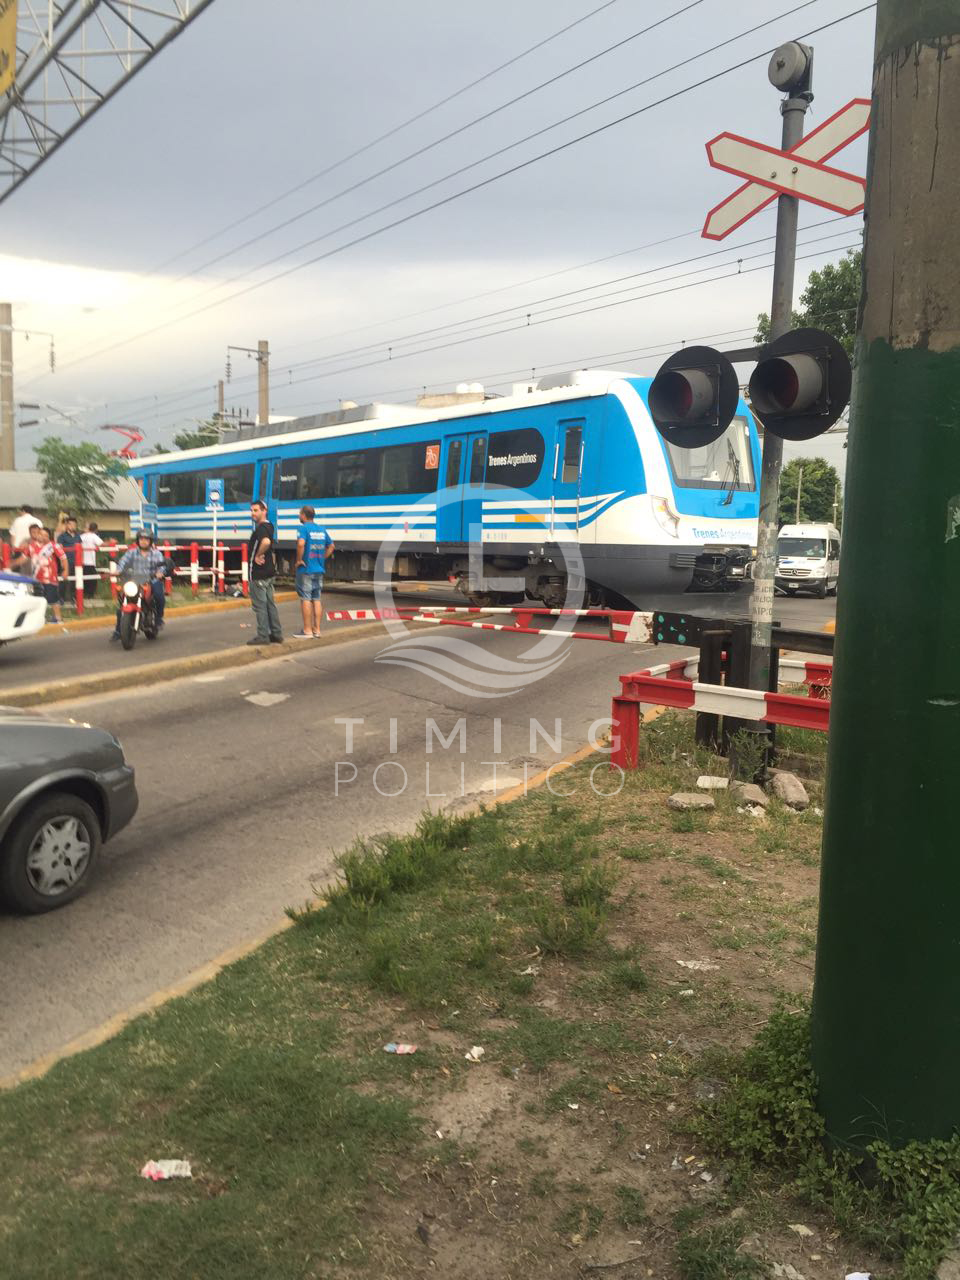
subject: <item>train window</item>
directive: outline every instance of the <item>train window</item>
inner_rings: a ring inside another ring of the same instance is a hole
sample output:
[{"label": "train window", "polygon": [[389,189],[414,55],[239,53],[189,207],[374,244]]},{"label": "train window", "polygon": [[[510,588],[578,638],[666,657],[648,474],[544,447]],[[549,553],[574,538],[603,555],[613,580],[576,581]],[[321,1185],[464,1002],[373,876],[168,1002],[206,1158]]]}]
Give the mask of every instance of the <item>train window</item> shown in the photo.
[{"label": "train window", "polygon": [[364,496],[366,489],[366,458],[362,452],[337,455],[333,460],[335,464],[335,480],[333,497],[357,497]]},{"label": "train window", "polygon": [[445,487],[455,486],[459,484],[463,442],[459,439],[454,439],[449,442],[448,448]]},{"label": "train window", "polygon": [[484,480],[485,465],[486,461],[487,441],[486,437],[480,436],[474,438],[471,446],[469,480],[470,484],[482,484]]},{"label": "train window", "polygon": [[565,431],[561,477],[562,483],[575,483],[579,480],[583,425],[567,426]]},{"label": "train window", "polygon": [[274,495],[282,500],[295,500],[300,497],[299,488],[302,467],[302,463],[292,460],[283,460],[276,465],[274,472]]},{"label": "train window", "polygon": [[259,469],[259,473],[258,488],[257,492],[258,498],[263,499],[266,497],[268,470],[268,464],[265,462],[260,464]]},{"label": "train window", "polygon": [[194,472],[178,472],[159,477],[157,493],[157,505],[161,507],[192,506],[198,504],[199,476]]},{"label": "train window", "polygon": [[310,499],[322,499],[332,496],[333,468],[330,464],[335,460],[328,455],[317,455],[299,460],[299,464],[285,465],[284,470],[288,472],[296,471],[294,483],[287,485],[287,490],[283,496],[299,500]]},{"label": "train window", "polygon": [[433,492],[437,489],[439,442],[430,442],[386,447],[380,451],[378,482],[375,491],[380,494],[413,494]]},{"label": "train window", "polygon": [[745,417],[737,415],[722,436],[707,446],[689,449],[674,445],[660,438],[669,461],[674,481],[679,487],[731,491],[753,490],[755,485],[749,425]]},{"label": "train window", "polygon": [[530,428],[492,433],[489,437],[486,477],[487,485],[507,486],[518,489],[526,489],[535,482],[541,471],[545,450],[543,435],[537,430]]},{"label": "train window", "polygon": [[200,477],[204,492],[200,496],[201,502],[205,496],[205,479],[222,477],[224,484],[224,504],[249,504],[253,499],[254,469],[253,463],[211,470]]}]

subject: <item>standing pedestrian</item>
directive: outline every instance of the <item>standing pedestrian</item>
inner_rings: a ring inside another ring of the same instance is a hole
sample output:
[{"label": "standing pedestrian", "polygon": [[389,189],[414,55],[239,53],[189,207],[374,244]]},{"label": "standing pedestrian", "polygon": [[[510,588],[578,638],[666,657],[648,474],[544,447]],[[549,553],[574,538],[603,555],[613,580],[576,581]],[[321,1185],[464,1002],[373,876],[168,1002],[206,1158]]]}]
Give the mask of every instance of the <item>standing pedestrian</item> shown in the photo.
[{"label": "standing pedestrian", "polygon": [[322,618],[322,587],[326,561],[334,552],[334,543],[326,529],[315,523],[315,509],[310,506],[305,506],[299,511],[301,523],[297,530],[296,565],[296,584],[302,611],[302,631],[293,634],[295,638],[319,637]]},{"label": "standing pedestrian", "polygon": [[41,586],[44,597],[52,610],[55,621],[62,625],[60,585],[67,578],[67,558],[62,548],[54,540],[50,529],[35,523],[31,530],[31,538],[22,549],[21,560],[29,560],[33,576]]},{"label": "standing pedestrian", "polygon": [[83,549],[84,579],[84,588],[85,594],[92,598],[96,596],[99,583],[99,575],[97,571],[97,552],[103,544],[103,540],[99,535],[97,522],[91,520],[81,537]]},{"label": "standing pedestrian", "polygon": [[[76,517],[66,514],[63,520],[63,530],[58,534],[56,541],[64,550],[69,568],[75,570],[79,557],[82,557],[82,544]],[[65,603],[68,598],[72,600],[75,596],[75,590],[68,578],[63,581],[61,588],[61,601]]]},{"label": "standing pedestrian", "polygon": [[275,535],[274,526],[267,518],[266,506],[261,500],[251,503],[251,515],[254,527],[248,543],[248,557],[250,569],[250,592],[251,604],[256,618],[257,632],[255,637],[247,641],[248,646],[282,642],[283,636],[274,596],[274,580],[276,575],[274,551]]},{"label": "standing pedestrian", "polygon": [[11,546],[14,551],[18,551],[31,537],[32,526],[41,524],[33,514],[32,507],[23,503],[20,508],[20,513],[12,522],[9,529]]}]

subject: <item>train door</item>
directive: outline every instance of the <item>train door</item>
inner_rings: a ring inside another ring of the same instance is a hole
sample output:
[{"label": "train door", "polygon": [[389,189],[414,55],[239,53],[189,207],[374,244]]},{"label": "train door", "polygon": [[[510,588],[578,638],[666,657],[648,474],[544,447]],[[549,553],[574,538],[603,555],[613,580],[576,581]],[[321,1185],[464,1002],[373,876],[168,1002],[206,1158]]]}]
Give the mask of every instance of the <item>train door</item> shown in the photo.
[{"label": "train door", "polygon": [[276,524],[276,516],[277,498],[279,491],[279,481],[280,463],[279,459],[261,459],[257,467],[257,484],[255,497],[265,503],[267,507],[267,519]]},{"label": "train door", "polygon": [[578,533],[580,525],[580,510],[584,419],[562,421],[558,423],[554,454],[553,492],[551,502],[550,532],[553,537],[563,537],[566,533]]},{"label": "train door", "polygon": [[481,541],[483,488],[486,468],[487,432],[480,432],[447,438],[442,490],[438,492],[437,533],[438,542],[469,542],[472,532],[477,541]]}]

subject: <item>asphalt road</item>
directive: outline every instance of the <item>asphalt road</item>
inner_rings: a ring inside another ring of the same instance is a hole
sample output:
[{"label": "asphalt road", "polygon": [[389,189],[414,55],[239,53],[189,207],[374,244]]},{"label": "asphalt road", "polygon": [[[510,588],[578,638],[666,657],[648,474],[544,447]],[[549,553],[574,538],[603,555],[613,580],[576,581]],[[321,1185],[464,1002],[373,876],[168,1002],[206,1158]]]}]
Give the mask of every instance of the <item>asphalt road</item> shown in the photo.
[{"label": "asphalt road", "polygon": [[[417,633],[416,649],[433,640],[447,681],[454,661],[474,684],[504,677],[500,665],[484,665],[491,655],[525,667],[539,662],[546,674],[508,696],[491,698],[457,690],[421,670],[374,661],[385,640],[376,636],[326,648],[305,649],[267,664],[182,679],[169,684],[73,702],[68,713],[116,732],[137,772],[142,806],[132,825],[107,846],[91,893],[64,909],[39,918],[0,917],[0,1077],[9,1074],[274,923],[288,905],[302,903],[332,870],[334,855],[359,835],[409,828],[423,809],[468,802],[514,784],[584,744],[592,721],[608,714],[617,676],[632,663],[646,664],[656,651],[632,651],[627,663],[621,646],[585,643],[565,646],[557,665],[542,661],[531,638],[439,629]],[[462,717],[466,738],[444,749],[437,738],[425,744],[429,718],[448,736]],[[557,753],[540,738],[530,745],[531,717],[560,737]],[[336,717],[353,717],[353,751]],[[501,743],[495,741],[494,720],[500,719]]]},{"label": "asphalt road", "polygon": [[[255,632],[251,609],[241,608],[212,614],[178,617],[175,609],[168,610],[166,627],[154,643],[140,639],[129,653],[108,642],[109,629],[95,629],[65,633],[51,623],[40,636],[0,647],[0,705],[4,690],[55,680],[59,680],[211,652],[245,643]],[[818,600],[812,597],[778,598],[775,603],[776,616],[785,624],[819,630],[835,614],[835,599]],[[423,584],[417,589],[409,588],[395,598],[404,605],[464,604],[463,596],[441,584]],[[672,607],[694,613],[709,612],[715,616],[740,616],[735,597],[687,596],[670,603]],[[376,605],[371,590],[359,586],[327,589],[324,594],[324,608],[362,608]],[[300,627],[299,602],[293,601],[278,605],[285,634],[289,637]],[[344,623],[324,623],[331,628],[351,625]]]},{"label": "asphalt road", "polygon": [[[323,648],[307,646],[275,661],[62,704],[57,710],[114,731],[137,770],[142,806],[132,825],[105,848],[90,894],[64,909],[36,919],[0,915],[0,1077],[9,1075],[277,922],[287,906],[304,902],[333,871],[335,855],[359,836],[410,828],[424,809],[464,805],[518,783],[585,744],[591,724],[607,715],[620,673],[678,655],[678,650],[578,642],[559,647],[527,637],[440,627],[420,630],[397,652],[384,634]],[[236,644],[245,614],[183,620],[168,629],[171,645]],[[102,632],[40,641],[59,665],[89,644],[93,662],[140,658],[108,650]],[[784,622],[821,630],[834,602],[790,600],[777,609]],[[531,737],[532,719],[559,740]],[[601,765],[595,781],[604,788],[612,775]],[[449,742],[447,747],[428,729],[430,719]],[[284,605],[286,625],[297,605]],[[463,738],[449,736],[462,720]]]},{"label": "asphalt road", "polygon": [[[81,676],[121,667],[138,666],[215,651],[243,644],[256,633],[250,606],[209,613],[178,617],[176,608],[167,610],[167,623],[157,640],[150,642],[140,638],[130,652],[109,641],[110,627],[65,632],[51,621],[39,636],[0,646],[0,705],[4,689]],[[374,602],[371,590],[348,587],[324,592],[324,608],[346,608],[373,607]],[[426,590],[409,591],[402,596],[403,605],[463,603],[463,597],[451,590],[425,583]],[[301,618],[298,600],[277,604],[286,637],[300,629]]]}]

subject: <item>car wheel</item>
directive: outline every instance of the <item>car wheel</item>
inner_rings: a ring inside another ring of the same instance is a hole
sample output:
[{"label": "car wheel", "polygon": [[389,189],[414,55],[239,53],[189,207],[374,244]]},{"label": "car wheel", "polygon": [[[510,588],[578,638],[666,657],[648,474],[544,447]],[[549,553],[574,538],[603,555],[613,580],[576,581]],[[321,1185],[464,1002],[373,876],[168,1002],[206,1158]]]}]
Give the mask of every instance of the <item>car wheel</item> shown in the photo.
[{"label": "car wheel", "polygon": [[817,587],[815,593],[818,599],[825,599],[827,595],[827,581],[825,578]]},{"label": "car wheel", "polygon": [[9,832],[0,850],[0,893],[5,901],[16,910],[27,913],[41,913],[66,904],[85,890],[99,855],[102,841],[99,821],[90,804],[68,792],[44,795],[28,807]]}]

